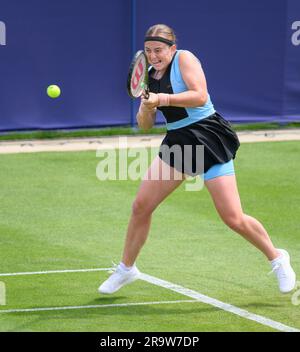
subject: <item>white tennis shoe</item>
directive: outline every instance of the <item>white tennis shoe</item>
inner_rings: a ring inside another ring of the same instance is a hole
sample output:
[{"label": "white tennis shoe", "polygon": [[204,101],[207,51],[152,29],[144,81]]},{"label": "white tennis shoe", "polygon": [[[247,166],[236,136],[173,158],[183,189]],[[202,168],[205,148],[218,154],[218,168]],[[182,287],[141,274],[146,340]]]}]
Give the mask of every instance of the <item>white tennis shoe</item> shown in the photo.
[{"label": "white tennis shoe", "polygon": [[272,269],[271,274],[273,271],[276,275],[278,280],[279,288],[281,292],[282,293],[286,293],[290,292],[295,288],[296,284],[296,275],[290,264],[290,257],[287,251],[283,249],[279,249],[277,250],[281,253],[280,257],[277,258],[270,262],[272,267]]},{"label": "white tennis shoe", "polygon": [[122,287],[138,279],[140,274],[140,272],[135,265],[129,270],[124,270],[119,264],[114,270],[114,271],[111,275],[106,281],[102,283],[98,289],[98,292],[102,294],[112,294],[119,290]]}]

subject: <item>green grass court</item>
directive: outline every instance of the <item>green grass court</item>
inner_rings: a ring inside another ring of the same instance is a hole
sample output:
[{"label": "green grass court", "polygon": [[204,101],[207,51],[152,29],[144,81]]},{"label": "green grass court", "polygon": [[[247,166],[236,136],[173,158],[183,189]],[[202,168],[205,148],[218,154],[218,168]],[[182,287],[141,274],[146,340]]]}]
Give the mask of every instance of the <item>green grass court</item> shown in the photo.
[{"label": "green grass court", "polygon": [[[75,269],[107,268],[120,260],[128,221],[139,181],[99,181],[96,176],[96,168],[99,161],[95,152],[40,153],[0,155],[1,202],[0,221],[0,244],[1,273],[13,273]],[[217,215],[207,191],[186,192],[183,184],[154,213],[150,236],[137,262],[139,268],[142,272],[184,287],[296,329],[300,329],[300,305],[291,304],[292,294],[283,295],[278,292],[276,277],[267,275],[271,269],[264,257],[253,247],[223,224]],[[194,331],[278,331],[273,328],[200,302],[185,302],[193,299],[176,292],[139,280],[111,296],[100,296],[97,291],[98,286],[108,275],[106,271],[50,273],[41,275],[0,276],[6,287],[6,305],[0,305],[0,331]],[[258,218],[268,230],[275,245],[289,251],[295,271],[300,276],[299,206],[300,202],[300,142],[244,143],[240,148],[235,164],[240,193],[245,212]],[[2,310],[47,308],[74,307],[64,310],[29,311],[3,313]]]}]

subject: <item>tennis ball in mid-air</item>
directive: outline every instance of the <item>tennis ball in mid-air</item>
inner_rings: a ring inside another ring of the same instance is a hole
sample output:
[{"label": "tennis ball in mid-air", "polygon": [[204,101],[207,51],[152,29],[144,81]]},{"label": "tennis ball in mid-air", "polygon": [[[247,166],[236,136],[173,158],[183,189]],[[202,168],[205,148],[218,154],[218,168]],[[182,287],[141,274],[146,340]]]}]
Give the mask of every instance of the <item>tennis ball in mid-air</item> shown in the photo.
[{"label": "tennis ball in mid-air", "polygon": [[58,87],[60,86],[54,85],[50,85],[47,89],[47,93],[49,97],[54,98],[56,98],[60,96],[61,92],[60,88]]}]

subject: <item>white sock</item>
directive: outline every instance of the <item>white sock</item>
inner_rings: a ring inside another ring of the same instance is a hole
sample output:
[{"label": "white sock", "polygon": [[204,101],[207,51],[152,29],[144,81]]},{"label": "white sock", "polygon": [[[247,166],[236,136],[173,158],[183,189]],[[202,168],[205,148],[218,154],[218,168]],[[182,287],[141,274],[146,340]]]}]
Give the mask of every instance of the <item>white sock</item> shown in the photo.
[{"label": "white sock", "polygon": [[122,262],[121,261],[119,265],[122,270],[126,271],[130,271],[132,268],[132,266],[128,267]]},{"label": "white sock", "polygon": [[275,265],[277,261],[282,258],[283,254],[281,252],[280,255],[276,258],[271,261],[270,262],[273,267],[274,263]]}]

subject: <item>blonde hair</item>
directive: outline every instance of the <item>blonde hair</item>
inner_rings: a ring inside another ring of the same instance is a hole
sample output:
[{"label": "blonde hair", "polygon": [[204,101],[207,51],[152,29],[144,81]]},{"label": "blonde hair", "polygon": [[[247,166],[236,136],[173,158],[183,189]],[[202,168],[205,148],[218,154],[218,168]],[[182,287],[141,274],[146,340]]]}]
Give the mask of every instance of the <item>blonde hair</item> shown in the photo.
[{"label": "blonde hair", "polygon": [[175,43],[177,39],[173,29],[168,26],[164,24],[157,24],[152,26],[147,30],[146,35],[146,37],[153,36],[160,36],[171,41]]}]

